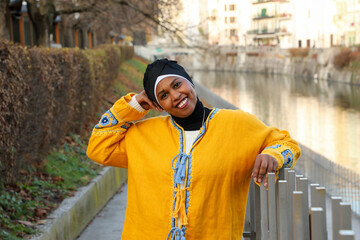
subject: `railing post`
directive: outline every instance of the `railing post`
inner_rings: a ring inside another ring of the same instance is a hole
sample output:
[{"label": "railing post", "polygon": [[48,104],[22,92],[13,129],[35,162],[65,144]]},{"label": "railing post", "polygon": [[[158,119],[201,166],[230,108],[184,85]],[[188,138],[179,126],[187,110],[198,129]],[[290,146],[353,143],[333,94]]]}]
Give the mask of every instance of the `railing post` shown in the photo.
[{"label": "railing post", "polygon": [[276,197],[275,178],[275,173],[268,173],[268,200],[269,220],[269,234],[270,240],[276,240],[277,238],[277,228],[276,203]]},{"label": "railing post", "polygon": [[285,177],[288,182],[288,200],[289,198],[288,205],[288,219],[290,228],[288,229],[289,233],[289,239],[292,239],[293,237],[293,233],[292,228],[293,224],[292,207],[292,203],[291,198],[292,200],[292,194],[294,190],[295,192],[295,171],[290,169],[285,169],[288,171],[285,171]]},{"label": "railing post", "polygon": [[255,240],[255,226],[256,222],[255,215],[255,184],[253,180],[251,180],[251,185],[250,183],[251,190],[249,194],[250,196],[250,202],[251,200],[250,209],[250,232],[251,236],[250,238],[251,240]]},{"label": "railing post", "polygon": [[340,202],[340,214],[339,218],[340,222],[340,230],[352,230],[352,223],[351,221],[352,219],[351,204],[349,203]]},{"label": "railing post", "polygon": [[305,209],[305,206],[303,206],[303,192],[299,191],[294,191],[292,195],[293,209],[293,234],[294,232],[293,239],[296,240],[304,240],[305,238],[304,223],[309,220],[308,219],[304,219],[304,215],[303,213]]},{"label": "railing post", "polygon": [[255,184],[253,180],[254,179],[251,179],[249,189],[247,203],[246,213],[244,227],[243,234],[243,238],[248,238],[251,240],[255,240],[256,238],[256,232],[255,226],[256,222],[255,221]]},{"label": "railing post", "polygon": [[353,240],[355,239],[355,235],[354,231],[350,230],[340,230],[338,235],[338,239],[341,240]]},{"label": "railing post", "polygon": [[319,187],[319,184],[310,184],[310,195],[311,203],[311,207],[319,207],[318,194],[316,190],[316,187]]},{"label": "railing post", "polygon": [[298,191],[302,191],[298,189],[300,188],[299,187],[300,179],[305,177],[302,175],[295,175],[296,178],[295,183],[296,181],[295,190]]},{"label": "railing post", "polygon": [[341,197],[331,197],[332,221],[332,239],[335,240],[337,239],[339,235],[340,225],[340,218],[339,220],[340,212],[340,203],[342,199]]},{"label": "railing post", "polygon": [[255,217],[256,225],[255,223],[256,233],[256,240],[261,240],[261,225],[260,221],[261,217],[260,204],[260,187],[258,187],[255,183],[254,187],[255,193]]},{"label": "railing post", "polygon": [[278,190],[279,188],[278,198],[279,206],[277,210],[278,210],[279,225],[278,226],[278,239],[281,240],[289,240],[289,234],[288,230],[291,226],[290,224],[289,226],[288,216],[287,214],[288,210],[287,206],[288,196],[287,192],[288,190],[288,184],[286,180],[279,180],[278,183]]},{"label": "railing post", "polygon": [[326,207],[326,191],[325,187],[316,187],[318,202],[318,206],[314,206],[317,207],[321,207],[323,210],[323,215],[322,220],[324,227],[324,228],[326,232],[326,240],[327,238],[327,224]]},{"label": "railing post", "polygon": [[323,213],[323,209],[318,207],[311,207],[310,210],[311,228],[311,239],[316,240],[326,240],[326,234],[323,223],[322,222]]},{"label": "railing post", "polygon": [[303,192],[303,196],[302,200],[303,202],[302,204],[304,208],[303,211],[303,219],[305,219],[304,226],[304,240],[310,240],[310,233],[309,214],[309,204],[308,179],[306,178],[300,178],[298,182],[297,183],[297,187],[298,191],[302,191]]},{"label": "railing post", "polygon": [[260,208],[261,217],[260,221],[261,225],[261,240],[267,240],[269,239],[268,228],[268,208],[267,191],[266,187],[262,184],[261,183],[260,190]]}]

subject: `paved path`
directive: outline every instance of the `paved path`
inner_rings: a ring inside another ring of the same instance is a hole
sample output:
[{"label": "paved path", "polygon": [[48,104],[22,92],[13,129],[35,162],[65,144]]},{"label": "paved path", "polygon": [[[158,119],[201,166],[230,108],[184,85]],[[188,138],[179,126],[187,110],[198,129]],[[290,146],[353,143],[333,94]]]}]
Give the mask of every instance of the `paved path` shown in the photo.
[{"label": "paved path", "polygon": [[98,214],[88,226],[81,234],[77,239],[80,240],[97,240],[101,239],[110,240],[120,240],[123,227],[124,223],[127,199],[126,197],[127,193],[127,184],[125,184],[118,192]]},{"label": "paved path", "polygon": [[[93,220],[77,239],[80,240],[97,240],[101,239],[110,240],[120,240],[123,227],[124,223],[126,207],[127,184],[125,184],[100,212]],[[360,219],[353,217],[352,222],[353,228],[356,234],[355,240],[360,240]],[[330,198],[327,198],[327,219],[328,229],[331,229],[331,214],[329,211],[331,208]],[[331,230],[327,232],[329,233],[328,240],[332,239]]]}]

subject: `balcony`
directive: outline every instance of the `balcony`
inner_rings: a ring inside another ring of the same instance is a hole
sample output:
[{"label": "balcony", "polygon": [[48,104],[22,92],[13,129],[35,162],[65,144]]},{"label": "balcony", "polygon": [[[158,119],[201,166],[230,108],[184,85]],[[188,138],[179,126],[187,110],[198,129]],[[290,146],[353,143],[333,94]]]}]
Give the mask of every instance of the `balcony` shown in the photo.
[{"label": "balcony", "polygon": [[278,20],[290,20],[292,18],[292,14],[290,13],[282,13],[275,16],[281,19]]},{"label": "balcony", "polygon": [[290,1],[288,0],[256,0],[258,1],[253,1],[252,4],[254,5],[258,4],[271,3],[290,3]]},{"label": "balcony", "polygon": [[289,20],[292,18],[292,14],[290,13],[285,13],[277,14],[267,13],[266,11],[259,14],[257,14],[252,17],[253,20],[259,20],[263,19],[276,18],[280,20],[280,21]]},{"label": "balcony", "polygon": [[271,18],[275,18],[275,15],[271,14],[272,15],[268,14],[258,14],[252,17],[254,18],[251,19],[256,20],[267,19]]},{"label": "balcony", "polygon": [[264,29],[255,29],[247,31],[247,34],[252,35],[259,35],[257,36],[264,35],[271,35],[278,36],[291,35],[291,33],[286,30],[288,29],[284,28],[274,28],[270,29],[266,28],[262,28]]}]

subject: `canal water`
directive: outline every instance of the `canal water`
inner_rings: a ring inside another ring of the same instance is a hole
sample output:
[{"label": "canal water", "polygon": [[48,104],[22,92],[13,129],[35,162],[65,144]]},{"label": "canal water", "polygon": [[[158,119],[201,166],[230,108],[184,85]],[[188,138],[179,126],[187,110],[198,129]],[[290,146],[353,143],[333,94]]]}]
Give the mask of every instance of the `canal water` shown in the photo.
[{"label": "canal water", "polygon": [[360,86],[334,82],[329,82],[321,80],[317,81],[278,75],[274,76],[267,76],[260,74],[249,74],[245,73],[192,71],[191,73],[195,82],[198,82],[237,107],[255,115],[266,124],[288,130],[294,139],[333,162],[350,169],[359,174],[360,170]]}]

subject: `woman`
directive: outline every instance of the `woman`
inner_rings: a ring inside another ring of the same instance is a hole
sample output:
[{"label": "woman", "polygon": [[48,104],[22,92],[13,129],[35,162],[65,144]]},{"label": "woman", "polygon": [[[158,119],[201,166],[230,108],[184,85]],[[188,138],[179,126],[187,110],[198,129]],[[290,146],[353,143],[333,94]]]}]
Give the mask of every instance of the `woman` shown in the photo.
[{"label": "woman", "polygon": [[[122,239],[160,239],[199,240],[242,239],[247,197],[251,175],[256,183],[267,185],[266,173],[279,170],[282,166],[293,167],[301,153],[297,143],[291,139],[288,133],[265,125],[254,116],[240,110],[211,109],[205,108],[197,96],[192,80],[183,68],[174,61],[160,59],[148,65],[143,80],[145,90],[136,95],[131,93],[118,100],[111,109],[104,114],[92,133],[87,152],[89,158],[102,164],[118,167],[128,168],[128,201]],[[145,116],[149,109],[165,110],[171,116],[164,116],[138,121]]]}]

